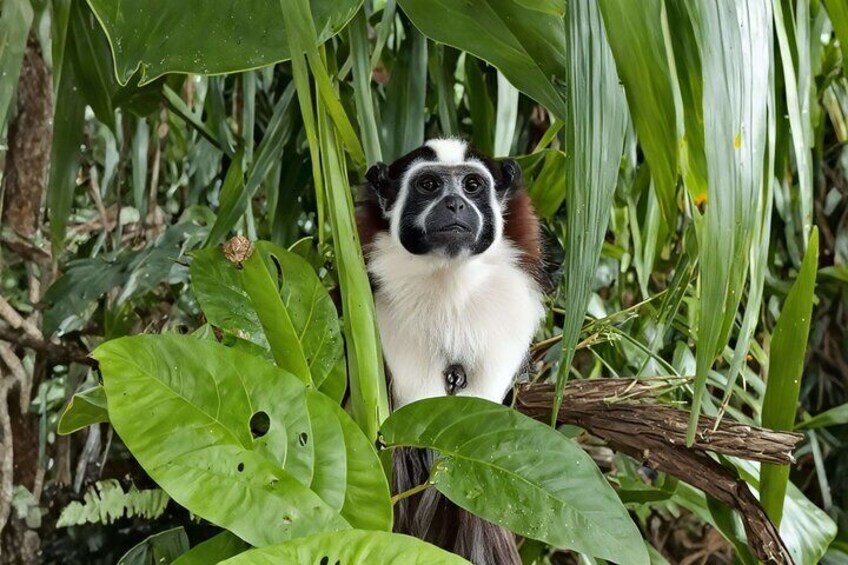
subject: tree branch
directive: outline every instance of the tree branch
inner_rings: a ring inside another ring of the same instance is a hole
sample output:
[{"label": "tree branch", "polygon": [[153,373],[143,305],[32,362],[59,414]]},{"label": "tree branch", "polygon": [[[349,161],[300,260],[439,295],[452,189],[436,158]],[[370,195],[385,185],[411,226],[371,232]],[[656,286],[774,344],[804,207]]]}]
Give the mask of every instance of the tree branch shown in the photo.
[{"label": "tree branch", "polygon": [[[690,449],[684,446],[688,412],[652,401],[658,386],[650,380],[616,379],[573,380],[567,384],[557,422],[578,425],[590,433],[607,441],[614,449],[631,456],[652,468],[676,477],[697,488],[740,513],[751,549],[758,559],[771,563],[793,563],[792,559],[778,532],[747,484],[732,470],[723,466],[706,453],[713,452],[763,462],[786,464],[793,462],[791,451],[803,436],[795,433],[774,431],[723,420],[713,433],[714,419],[702,417],[695,443]],[[515,408],[535,419],[548,422],[555,392],[554,385],[526,383],[518,388]]]},{"label": "tree branch", "polygon": [[6,327],[0,326],[0,340],[16,345],[31,349],[44,355],[47,360],[56,363],[66,364],[73,362],[94,367],[98,366],[96,361],[88,356],[88,352],[80,347],[66,342],[50,341],[35,338],[22,332]]}]

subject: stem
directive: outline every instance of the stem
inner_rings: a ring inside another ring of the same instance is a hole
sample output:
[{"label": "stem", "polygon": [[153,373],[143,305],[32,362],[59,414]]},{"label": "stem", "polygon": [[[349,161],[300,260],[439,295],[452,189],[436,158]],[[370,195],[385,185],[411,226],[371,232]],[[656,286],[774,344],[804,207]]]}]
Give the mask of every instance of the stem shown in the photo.
[{"label": "stem", "polygon": [[432,485],[428,480],[427,482],[414,487],[403,492],[399,493],[391,498],[392,505],[396,505],[399,501],[419,493],[425,490]]}]

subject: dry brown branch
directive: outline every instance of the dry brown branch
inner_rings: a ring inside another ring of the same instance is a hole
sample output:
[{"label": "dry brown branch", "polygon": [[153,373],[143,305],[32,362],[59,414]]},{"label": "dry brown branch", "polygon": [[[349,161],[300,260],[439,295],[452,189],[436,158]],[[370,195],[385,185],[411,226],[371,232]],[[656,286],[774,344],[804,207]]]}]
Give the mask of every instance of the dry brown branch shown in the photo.
[{"label": "dry brown branch", "polygon": [[64,364],[74,362],[91,366],[96,366],[96,362],[88,356],[88,352],[77,345],[66,342],[37,339],[18,331],[5,327],[0,326],[0,340],[27,348],[43,354],[48,361]]},{"label": "dry brown branch", "polygon": [[0,318],[4,319],[12,328],[21,330],[33,339],[39,340],[43,337],[40,329],[30,321],[24,318],[0,295]]},{"label": "dry brown branch", "polygon": [[[739,511],[753,552],[762,561],[772,563],[793,563],[792,559],[777,530],[745,482],[732,471],[708,455],[708,451],[764,462],[787,464],[793,461],[791,452],[802,436],[794,433],[780,432],[724,421],[711,433],[714,420],[702,417],[696,442],[690,449],[685,446],[685,434],[688,412],[650,401],[657,391],[657,383],[625,379],[598,379],[568,382],[557,421],[581,426],[591,434],[606,440],[615,449],[633,457],[649,467],[676,477],[708,494],[720,502]],[[527,383],[519,387],[516,397],[516,409],[538,420],[548,422],[555,392],[553,385]]]},{"label": "dry brown branch", "polygon": [[[603,422],[595,422],[601,429],[611,431],[636,430],[670,445],[684,445],[689,413],[670,406],[651,402],[656,393],[657,385],[629,379],[572,380],[566,387],[560,417],[563,422],[578,424],[577,420],[595,417],[601,406],[604,414]],[[715,419],[702,415],[693,448],[755,461],[779,464],[795,463],[791,452],[803,436],[797,433],[768,430],[730,421],[722,421],[714,432]],[[549,419],[554,389],[552,384],[534,384],[521,387],[518,399],[520,411],[542,421]]]}]

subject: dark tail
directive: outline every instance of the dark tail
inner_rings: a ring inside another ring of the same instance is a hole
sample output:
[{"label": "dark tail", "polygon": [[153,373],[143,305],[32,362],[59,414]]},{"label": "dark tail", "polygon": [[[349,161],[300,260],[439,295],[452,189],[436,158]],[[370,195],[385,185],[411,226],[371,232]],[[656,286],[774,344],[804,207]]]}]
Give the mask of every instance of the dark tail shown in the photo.
[{"label": "dark tail", "polygon": [[[521,560],[518,553],[515,536],[510,531],[486,521],[457,506],[432,487],[420,493],[399,501],[394,508],[395,519],[394,526],[395,532],[411,535],[459,555],[477,565],[521,565]],[[435,454],[430,450],[414,448],[397,448],[393,454],[393,492],[400,493],[424,483],[428,479]]]}]

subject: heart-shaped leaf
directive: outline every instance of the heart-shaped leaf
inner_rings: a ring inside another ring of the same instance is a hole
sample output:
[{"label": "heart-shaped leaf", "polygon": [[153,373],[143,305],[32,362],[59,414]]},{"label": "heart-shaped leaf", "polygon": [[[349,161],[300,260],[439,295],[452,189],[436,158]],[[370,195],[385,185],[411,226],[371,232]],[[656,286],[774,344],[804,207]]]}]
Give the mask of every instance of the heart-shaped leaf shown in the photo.
[{"label": "heart-shaped leaf", "polygon": [[[204,0],[88,0],[109,39],[113,54],[117,78],[124,85],[140,67],[143,85],[166,73],[222,74],[261,67],[289,59],[289,46],[279,2],[232,0],[218,1],[212,10]],[[345,27],[361,5],[362,0],[312,0],[310,4],[320,41],[324,42]]]},{"label": "heart-shaped leaf", "polygon": [[[208,248],[194,253],[191,266],[192,288],[209,322],[236,336],[273,351],[278,363],[308,371],[315,386],[324,391],[325,382],[332,398],[337,398],[338,383],[327,382],[328,376],[339,377],[339,364],[343,354],[343,345],[338,317],[334,303],[309,263],[297,254],[267,242],[256,242],[252,256],[242,270],[226,259],[219,248]],[[276,342],[271,346],[266,332],[271,329]]]},{"label": "heart-shaped leaf", "polygon": [[390,416],[382,428],[383,440],[387,446],[410,446],[433,449],[440,456],[431,472],[431,483],[453,502],[478,515],[524,536],[620,563],[650,563],[639,532],[618,497],[592,460],[580,447],[555,430],[507,407],[474,397],[443,397],[422,400],[405,406]]},{"label": "heart-shaped leaf", "polygon": [[351,528],[390,529],[392,518],[387,482],[374,448],[345,412],[324,395],[309,388],[292,375],[259,358],[213,343],[186,335],[135,336],[109,341],[92,354],[100,362],[112,425],[148,474],[176,501],[198,515],[229,530],[257,547],[323,531],[333,531]]},{"label": "heart-shaped leaf", "polygon": [[545,106],[561,119],[565,117],[565,77],[566,59],[565,0],[547,0],[543,3],[533,2],[507,2],[496,0],[472,2],[457,0],[399,0],[400,6],[420,31],[435,40],[469,52],[497,67],[513,85]]},{"label": "heart-shaped leaf", "polygon": [[74,394],[61,416],[57,430],[60,435],[67,435],[94,424],[109,421],[106,404],[106,395],[102,386],[96,386],[87,390]]},{"label": "heart-shaped leaf", "polygon": [[265,548],[248,551],[220,563],[220,565],[276,565],[282,563],[342,563],[346,565],[371,565],[377,563],[384,565],[468,565],[467,561],[456,555],[409,536],[377,531],[349,530],[343,532],[323,533]]}]

